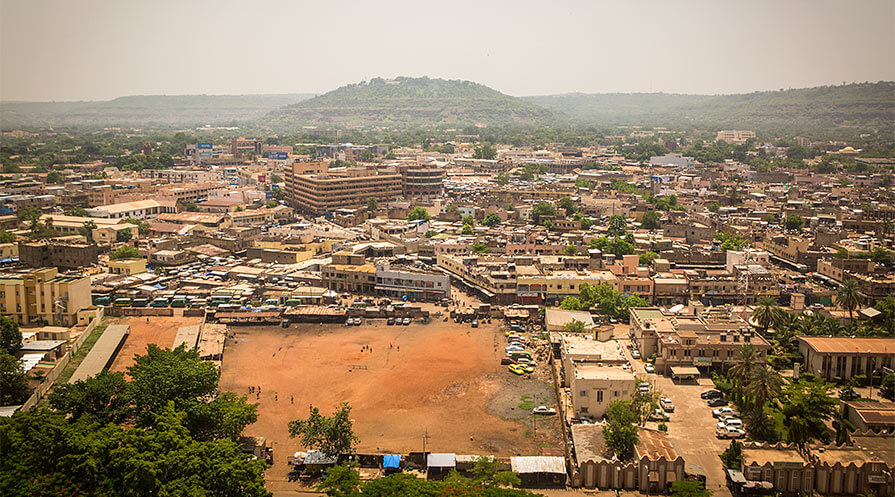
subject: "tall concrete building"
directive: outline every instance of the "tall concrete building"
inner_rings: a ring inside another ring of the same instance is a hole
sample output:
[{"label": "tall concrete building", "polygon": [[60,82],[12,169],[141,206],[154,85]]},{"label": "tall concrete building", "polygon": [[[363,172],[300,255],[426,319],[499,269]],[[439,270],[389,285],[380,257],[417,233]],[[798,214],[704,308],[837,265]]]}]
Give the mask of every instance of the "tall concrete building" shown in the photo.
[{"label": "tall concrete building", "polygon": [[91,285],[89,277],[73,276],[60,276],[57,267],[35,269],[27,273],[0,276],[0,314],[11,318],[23,325],[46,323],[55,326],[72,326],[78,323],[77,313],[91,305]]},{"label": "tall concrete building", "polygon": [[323,174],[286,174],[288,200],[298,211],[316,215],[327,214],[338,209],[365,207],[371,197],[378,202],[389,202],[402,196],[402,175],[392,172],[379,172],[374,169],[358,168],[348,168],[343,170],[332,170]]}]

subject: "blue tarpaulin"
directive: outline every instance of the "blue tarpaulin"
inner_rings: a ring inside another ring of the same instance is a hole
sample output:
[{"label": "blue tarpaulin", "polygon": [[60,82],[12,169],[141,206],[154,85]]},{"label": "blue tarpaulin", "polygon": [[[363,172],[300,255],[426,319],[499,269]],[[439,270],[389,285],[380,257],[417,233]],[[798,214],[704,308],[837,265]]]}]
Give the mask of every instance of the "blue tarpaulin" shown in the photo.
[{"label": "blue tarpaulin", "polygon": [[383,468],[398,468],[400,464],[401,455],[386,454],[383,460]]}]

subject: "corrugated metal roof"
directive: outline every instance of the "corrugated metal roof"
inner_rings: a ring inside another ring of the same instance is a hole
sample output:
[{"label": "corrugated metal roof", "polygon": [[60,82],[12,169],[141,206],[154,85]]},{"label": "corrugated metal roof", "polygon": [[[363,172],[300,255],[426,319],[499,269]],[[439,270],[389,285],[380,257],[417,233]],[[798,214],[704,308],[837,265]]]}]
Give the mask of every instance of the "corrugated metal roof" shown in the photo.
[{"label": "corrugated metal roof", "polygon": [[456,455],[453,453],[430,453],[427,457],[427,467],[436,467],[440,468],[447,467],[456,467]]},{"label": "corrugated metal roof", "polygon": [[549,473],[562,474],[566,473],[566,467],[564,457],[546,456],[520,456],[511,458],[511,465],[512,471],[520,474],[533,473]]}]

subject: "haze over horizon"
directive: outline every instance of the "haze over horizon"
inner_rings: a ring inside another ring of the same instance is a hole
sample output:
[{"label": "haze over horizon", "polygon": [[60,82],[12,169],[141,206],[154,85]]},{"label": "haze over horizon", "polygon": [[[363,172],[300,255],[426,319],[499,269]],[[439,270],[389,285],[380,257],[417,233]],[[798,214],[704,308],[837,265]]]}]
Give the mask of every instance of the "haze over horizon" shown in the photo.
[{"label": "haze over horizon", "polygon": [[751,2],[733,5],[710,2],[569,2],[559,7],[532,2],[454,2],[448,9],[401,0],[359,4],[350,8],[319,2],[264,1],[249,11],[242,3],[221,1],[131,3],[105,0],[60,2],[0,0],[0,100],[37,101],[105,100],[132,95],[323,93],[344,85],[374,78],[402,76],[470,80],[514,96],[572,93],[648,93],[725,94],[895,79],[895,4],[890,1]]}]

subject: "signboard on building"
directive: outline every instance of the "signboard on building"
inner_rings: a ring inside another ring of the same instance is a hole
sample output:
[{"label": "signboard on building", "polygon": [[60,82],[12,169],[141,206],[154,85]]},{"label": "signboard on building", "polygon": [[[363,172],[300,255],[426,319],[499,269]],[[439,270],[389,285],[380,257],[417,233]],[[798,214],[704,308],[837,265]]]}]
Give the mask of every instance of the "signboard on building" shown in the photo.
[{"label": "signboard on building", "polygon": [[213,147],[213,143],[199,143],[197,146],[197,148],[202,149],[212,149]]},{"label": "signboard on building", "polygon": [[288,158],[288,153],[284,152],[278,152],[272,151],[270,152],[269,153],[269,158],[275,160],[287,160]]},{"label": "signboard on building", "polygon": [[199,157],[212,157],[212,152],[208,151],[200,151],[199,153]]},{"label": "signboard on building", "polygon": [[799,470],[804,467],[804,463],[800,462],[776,461],[772,464],[775,470]]},{"label": "signboard on building", "polygon": [[699,365],[711,365],[712,363],[712,357],[695,357],[694,360],[694,364]]},{"label": "signboard on building", "polygon": [[258,175],[257,179],[259,183],[265,183],[266,177],[266,175],[265,175],[261,174],[263,175]]}]

